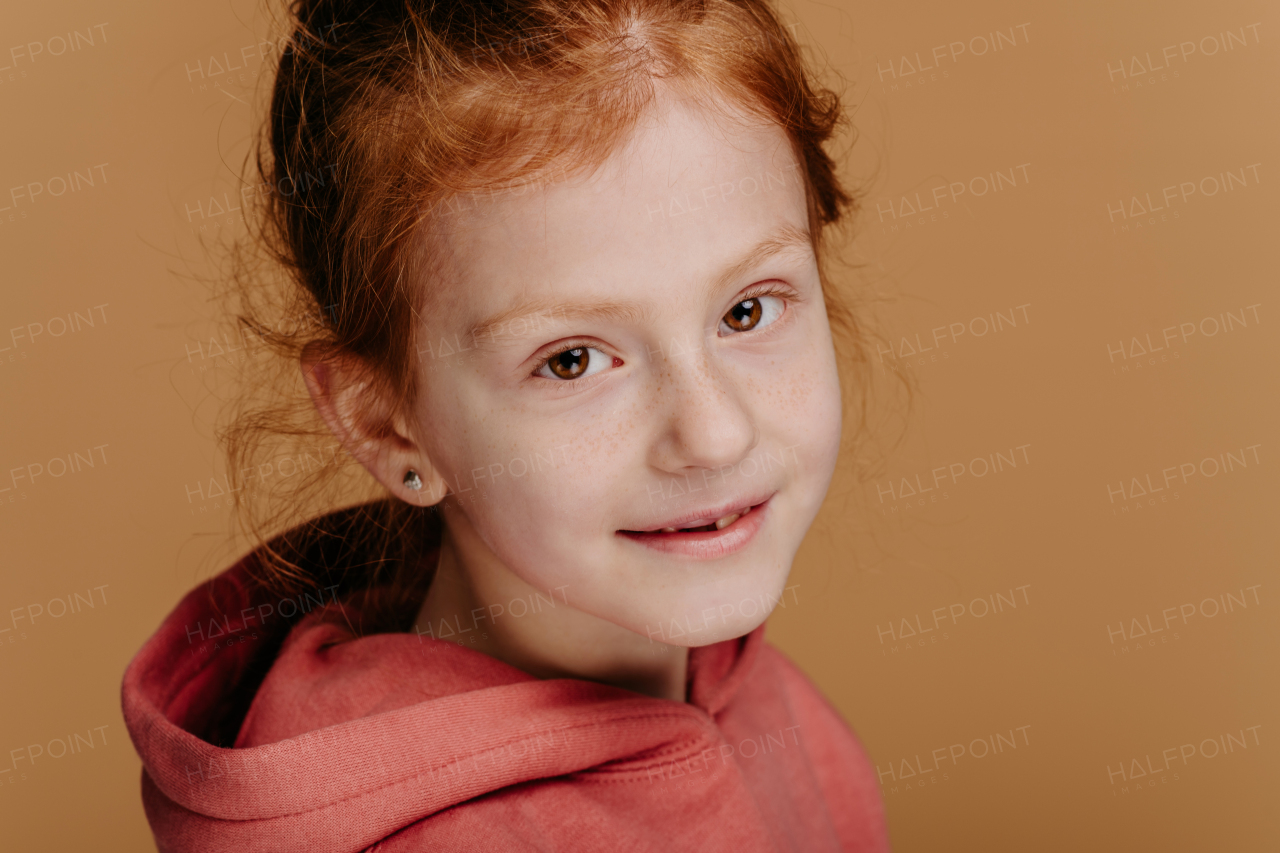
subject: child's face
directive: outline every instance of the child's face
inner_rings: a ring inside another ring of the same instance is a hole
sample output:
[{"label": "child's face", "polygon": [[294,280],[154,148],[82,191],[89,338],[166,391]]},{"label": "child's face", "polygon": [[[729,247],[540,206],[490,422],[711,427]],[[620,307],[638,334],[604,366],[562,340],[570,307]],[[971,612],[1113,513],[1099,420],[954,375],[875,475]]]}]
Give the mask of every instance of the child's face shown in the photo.
[{"label": "child's face", "polygon": [[[794,556],[822,501],[835,465],[841,425],[840,390],[817,267],[807,236],[807,211],[799,164],[783,131],[775,126],[723,127],[701,108],[668,100],[645,120],[633,139],[590,178],[486,195],[467,203],[447,238],[452,257],[448,278],[436,281],[418,332],[420,392],[415,432],[433,465],[449,480],[462,515],[497,558],[521,579],[576,608],[661,642],[692,647],[742,635],[761,623],[781,594]],[[662,529],[708,524],[712,531],[663,533]],[[720,529],[713,526],[748,507],[754,509]]]}]

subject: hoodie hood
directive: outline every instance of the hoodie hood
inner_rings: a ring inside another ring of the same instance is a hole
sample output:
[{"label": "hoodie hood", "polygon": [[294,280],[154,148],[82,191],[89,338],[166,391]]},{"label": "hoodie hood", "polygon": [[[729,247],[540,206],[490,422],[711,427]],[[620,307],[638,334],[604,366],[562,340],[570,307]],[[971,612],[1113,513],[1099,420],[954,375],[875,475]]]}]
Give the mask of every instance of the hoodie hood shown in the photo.
[{"label": "hoodie hood", "polygon": [[[125,672],[122,695],[125,722],[143,764],[143,800],[160,850],[336,853],[363,849],[426,817],[509,786],[589,771],[608,773],[611,781],[642,778],[722,741],[716,720],[750,672],[762,643],[763,626],[745,637],[690,650],[688,704],[649,698],[621,689],[575,679],[540,680],[484,654],[412,633],[354,636],[342,625],[308,612],[324,604],[326,615],[342,612],[342,604],[319,597],[272,598],[253,581],[256,553],[189,593],[138,653]],[[734,772],[722,759],[719,774]]]}]

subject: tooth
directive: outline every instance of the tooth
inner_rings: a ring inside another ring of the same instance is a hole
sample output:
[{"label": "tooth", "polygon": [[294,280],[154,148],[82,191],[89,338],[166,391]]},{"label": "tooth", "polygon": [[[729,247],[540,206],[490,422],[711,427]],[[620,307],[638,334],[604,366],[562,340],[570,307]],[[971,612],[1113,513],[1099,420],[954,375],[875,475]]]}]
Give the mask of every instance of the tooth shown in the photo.
[{"label": "tooth", "polygon": [[749,506],[743,510],[740,514],[740,515],[744,516],[749,513],[752,509],[753,508]]},{"label": "tooth", "polygon": [[718,519],[715,523],[716,529],[722,529],[730,525],[740,517],[740,513],[734,513]]},{"label": "tooth", "polygon": [[672,533],[676,532],[676,529],[672,527],[667,527],[662,529],[662,532],[667,533]]}]

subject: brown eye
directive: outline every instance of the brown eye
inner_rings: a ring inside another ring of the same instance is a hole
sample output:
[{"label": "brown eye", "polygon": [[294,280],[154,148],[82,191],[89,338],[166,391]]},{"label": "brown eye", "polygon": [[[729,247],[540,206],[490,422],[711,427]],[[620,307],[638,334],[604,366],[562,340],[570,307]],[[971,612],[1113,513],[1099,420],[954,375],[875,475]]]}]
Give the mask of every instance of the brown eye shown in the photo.
[{"label": "brown eye", "polygon": [[549,359],[548,366],[553,374],[559,379],[576,379],[585,373],[590,360],[587,348],[575,348],[558,354]]},{"label": "brown eye", "polygon": [[757,326],[763,314],[760,299],[753,298],[741,301],[731,309],[723,318],[726,325],[734,332],[749,331]]},{"label": "brown eye", "polygon": [[569,381],[584,378],[600,372],[612,366],[619,366],[622,362],[597,348],[581,346],[572,348],[549,356],[535,372],[535,375],[548,379]]},{"label": "brown eye", "polygon": [[782,316],[786,303],[778,296],[770,294],[761,294],[741,301],[722,317],[719,329],[721,335],[730,335],[742,332],[754,331],[765,328]]}]

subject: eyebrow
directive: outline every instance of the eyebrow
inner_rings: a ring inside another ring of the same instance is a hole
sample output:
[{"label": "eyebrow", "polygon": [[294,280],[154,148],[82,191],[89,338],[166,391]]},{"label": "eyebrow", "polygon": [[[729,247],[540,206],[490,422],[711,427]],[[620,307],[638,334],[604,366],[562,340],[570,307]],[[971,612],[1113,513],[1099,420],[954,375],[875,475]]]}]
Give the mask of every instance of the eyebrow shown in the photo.
[{"label": "eyebrow", "polygon": [[[566,304],[563,300],[537,299],[522,303],[495,314],[471,327],[466,337],[478,347],[495,342],[497,338],[508,334],[518,337],[541,328],[543,324],[555,320],[566,322],[590,320],[639,321],[648,316],[648,308],[635,302],[612,301]],[[777,229],[710,281],[707,292],[714,293],[721,290],[746,273],[778,255],[798,249],[812,250],[812,239],[809,230],[788,225]]]}]

